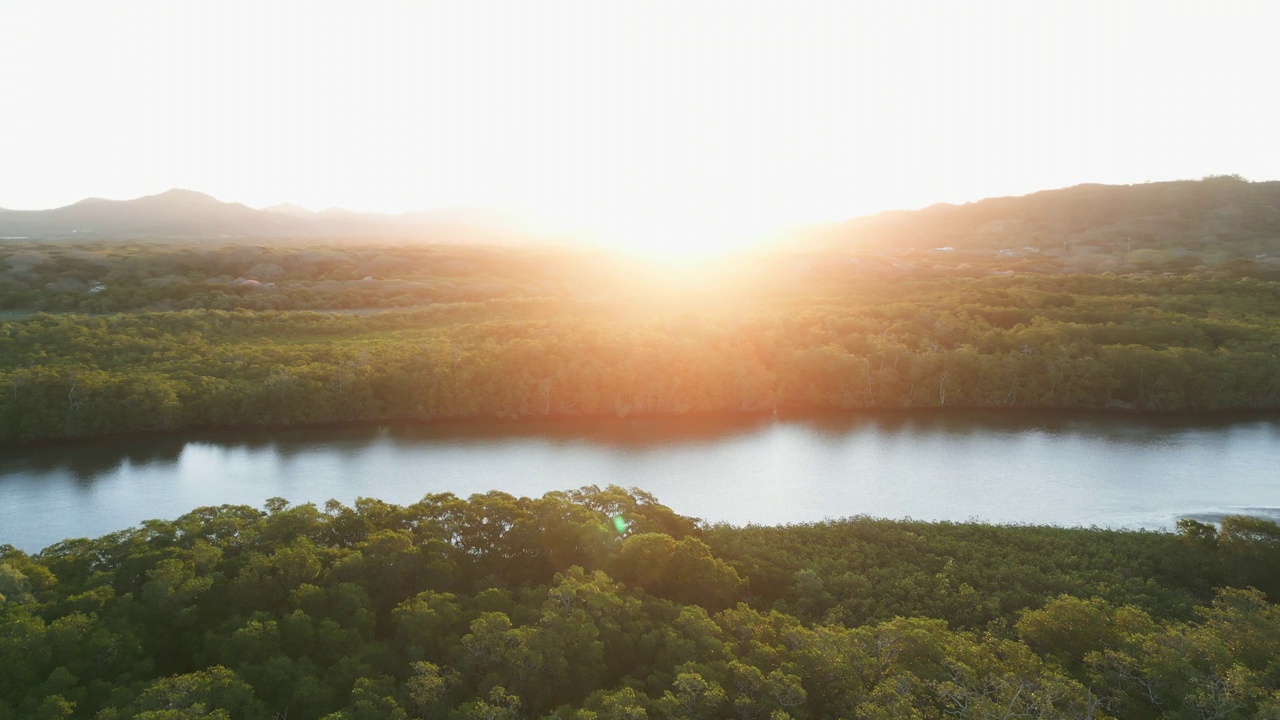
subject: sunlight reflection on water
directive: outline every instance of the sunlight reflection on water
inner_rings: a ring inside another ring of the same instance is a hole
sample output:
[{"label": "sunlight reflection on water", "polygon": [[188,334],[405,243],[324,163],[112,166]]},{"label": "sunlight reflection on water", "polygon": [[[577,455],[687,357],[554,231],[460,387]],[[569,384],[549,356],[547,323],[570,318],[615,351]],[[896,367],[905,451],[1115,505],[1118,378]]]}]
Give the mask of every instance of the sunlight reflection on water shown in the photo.
[{"label": "sunlight reflection on water", "polygon": [[497,489],[520,496],[593,484],[643,488],[679,512],[715,522],[771,524],[804,522],[855,515],[945,520],[1166,529],[1183,516],[1213,519],[1232,513],[1280,514],[1280,421],[1272,419],[1201,420],[1120,416],[949,412],[712,420],[692,418],[470,423],[281,429],[268,432],[222,432],[8,449],[0,463],[0,541],[31,551],[66,537],[101,535],[154,517],[173,518],[198,506],[228,503],[260,506],[271,496],[321,504],[332,497],[348,504],[363,495],[407,504],[430,492],[451,492],[461,496]]}]

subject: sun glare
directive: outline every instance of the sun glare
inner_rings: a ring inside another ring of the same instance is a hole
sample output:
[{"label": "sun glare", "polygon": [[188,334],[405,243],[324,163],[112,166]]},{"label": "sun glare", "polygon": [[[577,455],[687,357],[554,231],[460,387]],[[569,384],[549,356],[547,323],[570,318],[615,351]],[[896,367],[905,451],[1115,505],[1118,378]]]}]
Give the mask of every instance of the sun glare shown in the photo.
[{"label": "sun glare", "polygon": [[[810,8],[713,2],[594,3],[481,0],[465,3],[320,3],[325,10],[299,15],[291,3],[20,2],[8,43],[0,43],[0,80],[17,112],[6,117],[0,207],[43,210],[90,197],[128,199],[183,186],[256,208],[274,205],[427,211],[450,207],[518,207],[560,218],[560,225],[619,249],[669,260],[717,254],[793,224],[851,218],[856,209],[909,209],[1088,182],[1126,183],[1228,172],[1269,178],[1280,163],[1280,144],[1267,143],[1275,99],[1264,72],[1280,61],[1280,45],[1269,41],[1277,11],[1224,0],[1229,10],[1186,3],[1151,14],[1142,5],[1082,0],[1068,14],[1032,3],[839,3]],[[1231,133],[1203,133],[1231,107]],[[62,51],[47,53],[49,37],[58,37]]]},{"label": "sun glare", "polygon": [[566,220],[543,225],[599,246],[628,253],[648,261],[669,265],[690,264],[748,248],[762,242],[774,231],[789,224],[785,220],[763,221],[746,214],[735,218],[708,202],[706,207],[663,207],[602,211],[598,206],[582,213],[591,215],[588,224],[565,213]]},{"label": "sun glare", "polygon": [[629,230],[601,235],[601,243],[652,262],[669,265],[691,264],[715,257],[740,248],[744,243],[742,238],[709,235],[695,227],[677,228],[668,226],[651,232]]}]

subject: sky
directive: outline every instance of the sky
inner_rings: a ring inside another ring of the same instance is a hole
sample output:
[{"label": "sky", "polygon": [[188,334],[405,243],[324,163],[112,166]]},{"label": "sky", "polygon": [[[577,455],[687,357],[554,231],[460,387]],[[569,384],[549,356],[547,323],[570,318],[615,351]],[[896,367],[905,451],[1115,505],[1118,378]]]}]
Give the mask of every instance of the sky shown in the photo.
[{"label": "sky", "polygon": [[181,186],[258,208],[278,203],[392,212],[450,207],[498,208],[537,216],[547,228],[592,233],[622,247],[728,247],[784,226],[1095,182],[1132,183],[1238,173],[1251,180],[1280,180],[1280,42],[1280,2],[1111,0],[806,2],[620,0],[300,1],[1,0],[0,13],[0,208],[44,210],[92,196],[124,200]]}]

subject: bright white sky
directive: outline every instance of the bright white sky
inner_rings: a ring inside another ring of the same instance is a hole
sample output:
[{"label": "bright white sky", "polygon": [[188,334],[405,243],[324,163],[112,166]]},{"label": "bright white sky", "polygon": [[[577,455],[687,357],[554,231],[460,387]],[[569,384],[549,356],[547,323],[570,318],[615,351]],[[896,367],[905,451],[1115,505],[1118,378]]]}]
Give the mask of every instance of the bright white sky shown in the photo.
[{"label": "bright white sky", "polygon": [[288,201],[315,209],[420,210],[451,206],[498,207],[538,213],[556,226],[596,230],[624,245],[720,247],[783,225],[1094,182],[1125,183],[1237,173],[1254,180],[1280,179],[1280,4],[1273,0],[1193,2],[1102,0],[797,2],[623,0],[295,1],[1,0],[0,16],[0,208],[35,209],[61,206],[89,196],[125,199],[181,186],[257,207]]}]

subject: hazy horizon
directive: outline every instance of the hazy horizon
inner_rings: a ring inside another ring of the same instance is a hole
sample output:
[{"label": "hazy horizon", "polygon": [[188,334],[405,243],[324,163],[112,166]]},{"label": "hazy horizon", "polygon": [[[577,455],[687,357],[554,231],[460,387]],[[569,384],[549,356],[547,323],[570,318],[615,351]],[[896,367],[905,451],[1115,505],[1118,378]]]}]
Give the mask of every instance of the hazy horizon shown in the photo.
[{"label": "hazy horizon", "polygon": [[1280,176],[1280,146],[1271,141],[1270,117],[1280,95],[1270,76],[1280,64],[1280,48],[1268,36],[1280,20],[1275,4],[1239,1],[1200,5],[1088,2],[1035,4],[923,2],[888,6],[645,2],[597,4],[495,0],[431,3],[167,3],[133,0],[102,6],[24,0],[4,10],[9,39],[0,45],[0,75],[10,110],[2,118],[0,208],[58,208],[88,197],[131,199],[182,187],[259,209],[282,204],[377,213],[480,207],[539,217],[548,228],[596,235],[615,247],[721,250],[785,227],[1092,183],[1123,184],[1237,174],[1256,181]]},{"label": "hazy horizon", "polygon": [[[44,208],[16,208],[0,205],[0,210],[39,211],[54,210],[88,200],[123,202],[164,195],[173,192],[189,192],[207,196],[221,203],[243,205],[255,210],[290,214],[295,211],[303,211],[321,215],[327,212],[346,212],[367,215],[384,215],[389,217],[418,214],[475,214],[509,223],[546,238],[586,235],[587,231],[571,223],[558,223],[533,211],[521,208],[472,205],[457,205],[396,209],[368,209],[341,206],[311,207],[287,200],[267,205],[257,206],[234,199],[215,196],[198,188],[173,187],[135,197],[106,197],[102,195],[90,195],[60,206]],[[914,212],[938,205],[962,205],[1000,197],[1016,197],[1041,192],[1065,189],[1079,185],[1120,185],[1202,181],[1216,175],[1209,175],[1198,178],[1174,178],[1149,180],[1144,183],[1095,183],[1086,181],[1072,186],[1037,188],[1018,195],[1000,195],[956,201],[940,200],[913,207],[891,207],[871,209],[854,209],[837,217],[818,219],[803,219],[763,230],[752,235],[740,235],[731,238],[731,242],[704,248],[657,248],[644,248],[604,236],[586,237],[586,242],[605,248],[670,257],[704,256],[748,249],[774,238],[809,227],[853,220],[889,212]],[[1277,182],[1273,179],[1242,178],[1249,182]],[[1243,177],[1233,173],[1231,177]]]}]

